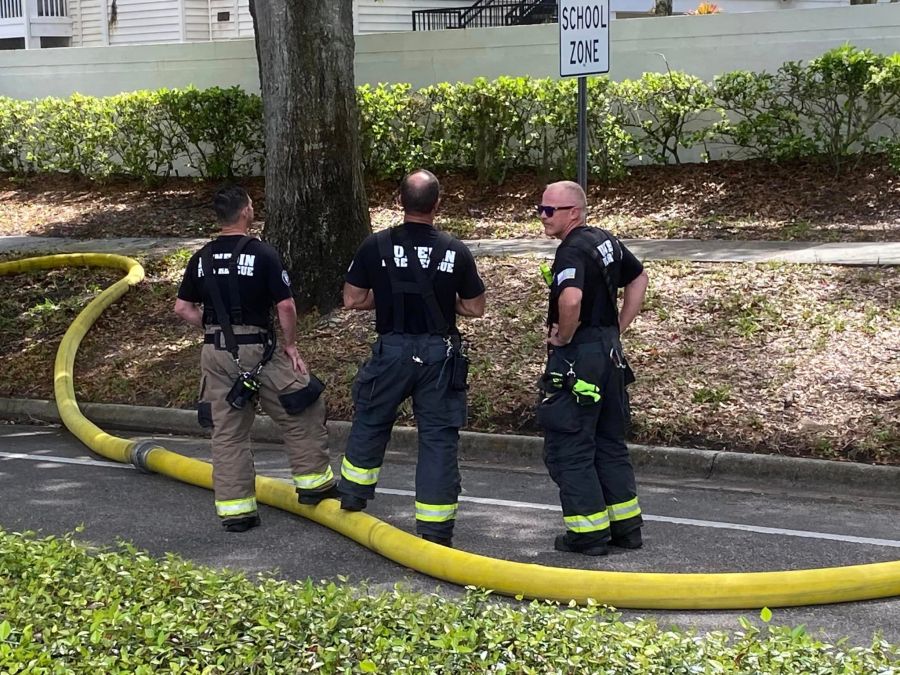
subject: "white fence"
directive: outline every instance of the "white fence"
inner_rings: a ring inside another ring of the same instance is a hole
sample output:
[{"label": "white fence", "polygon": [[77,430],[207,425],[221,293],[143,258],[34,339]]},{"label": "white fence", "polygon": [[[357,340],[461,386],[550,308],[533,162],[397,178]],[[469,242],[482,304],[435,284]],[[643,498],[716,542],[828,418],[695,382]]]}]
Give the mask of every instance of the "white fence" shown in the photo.
[{"label": "white fence", "polygon": [[66,0],[37,0],[37,16],[42,17],[67,17],[68,15]]},{"label": "white fence", "polygon": [[22,10],[22,5],[21,0],[0,0],[0,19],[22,18],[23,15]]},{"label": "white fence", "polygon": [[[618,20],[611,25],[613,79],[635,78],[647,71],[664,71],[667,66],[711,80],[716,74],[739,69],[775,71],[784,61],[809,59],[846,42],[882,53],[900,52],[900,3],[770,12]],[[74,92],[100,96],[141,89],[193,86],[242,86],[246,91],[259,92],[256,57],[252,39],[225,42],[60,49],[0,51],[0,95],[21,98],[67,96]],[[442,81],[469,81],[478,76],[494,78],[500,75],[558,77],[558,26],[557,25],[364,35],[356,36],[356,83],[409,82],[418,87]]]}]

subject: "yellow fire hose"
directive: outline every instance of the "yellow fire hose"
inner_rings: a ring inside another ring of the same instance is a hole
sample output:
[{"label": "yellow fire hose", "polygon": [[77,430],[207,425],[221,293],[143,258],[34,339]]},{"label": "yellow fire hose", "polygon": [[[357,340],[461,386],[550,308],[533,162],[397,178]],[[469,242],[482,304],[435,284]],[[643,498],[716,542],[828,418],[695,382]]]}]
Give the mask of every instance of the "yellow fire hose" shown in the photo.
[{"label": "yellow fire hose", "polygon": [[[315,507],[298,505],[293,487],[284,481],[257,476],[256,488],[258,501],[317,522],[406,567],[455,584],[483,587],[505,595],[585,603],[590,599],[621,608],[648,609],[729,609],[812,605],[900,596],[900,561],[832,568],[772,572],[697,574],[630,573],[558,568],[493,559],[427,542],[364,513],[341,512],[337,500],[326,500]],[[107,267],[124,270],[127,275],[98,295],[76,318],[62,340],[56,357],[54,389],[59,413],[65,425],[89,448],[109,459],[137,466],[212,490],[212,465],[147,443],[141,444],[105,433],[82,415],[75,398],[73,374],[75,356],[81,340],[102,312],[144,277],[143,268],[133,259],[116,255],[87,253],[47,256],[0,263],[0,276],[70,266]]]}]

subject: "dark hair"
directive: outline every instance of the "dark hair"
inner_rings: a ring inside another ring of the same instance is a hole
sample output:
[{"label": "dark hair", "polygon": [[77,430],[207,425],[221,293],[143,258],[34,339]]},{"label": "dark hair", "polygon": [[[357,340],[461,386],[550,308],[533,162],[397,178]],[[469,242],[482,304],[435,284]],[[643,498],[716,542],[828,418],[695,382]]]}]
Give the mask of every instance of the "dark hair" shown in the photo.
[{"label": "dark hair", "polygon": [[248,205],[250,198],[246,190],[240,186],[234,185],[226,185],[217,190],[213,199],[213,208],[220,223],[231,223],[236,220],[241,210]]},{"label": "dark hair", "polygon": [[408,174],[403,180],[400,187],[400,198],[401,204],[406,212],[424,214],[431,213],[434,209],[439,198],[440,186],[436,177],[429,171],[421,169]]}]

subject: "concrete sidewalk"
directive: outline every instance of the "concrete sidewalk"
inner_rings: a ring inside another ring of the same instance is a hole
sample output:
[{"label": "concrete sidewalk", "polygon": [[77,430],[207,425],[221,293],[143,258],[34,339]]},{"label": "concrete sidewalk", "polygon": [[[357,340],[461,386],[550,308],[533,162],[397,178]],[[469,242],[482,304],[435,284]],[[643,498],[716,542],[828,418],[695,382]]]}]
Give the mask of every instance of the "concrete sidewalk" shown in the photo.
[{"label": "concrete sidewalk", "polygon": [[[900,498],[896,489],[900,482],[900,467],[866,465],[858,463],[696,449],[629,444],[632,460],[638,473],[672,477],[694,483],[753,480],[786,490],[796,487],[834,489],[843,494],[878,496],[892,502]],[[125,435],[132,438],[156,438],[159,445],[165,446],[167,435],[205,436],[197,421],[196,410],[89,403],[78,406],[87,418],[111,434],[115,430],[135,432]],[[506,435],[461,431],[459,448],[461,460],[505,468],[528,467],[543,470],[543,439],[538,436]],[[54,402],[41,400],[0,398],[0,418],[23,422],[61,422]],[[417,434],[414,428],[398,427],[393,430],[388,450],[396,457],[414,461],[417,451]],[[281,436],[271,419],[258,414],[252,430],[252,437],[256,442],[281,443]],[[347,421],[328,421],[329,443],[333,453],[340,454],[348,438],[350,425]]]},{"label": "concrete sidewalk", "polygon": [[[900,266],[900,242],[855,242],[833,243],[784,241],[695,240],[682,239],[660,240],[627,240],[623,242],[642,260],[680,260],[704,262],[762,262],[771,261],[836,265],[881,266]],[[0,253],[18,253],[26,255],[73,252],[107,252],[128,255],[161,254],[183,249],[196,250],[209,239],[164,237],[93,239],[75,239],[58,237],[0,236]],[[557,240],[541,239],[486,239],[465,241],[476,256],[534,256],[552,258],[558,244]]]}]

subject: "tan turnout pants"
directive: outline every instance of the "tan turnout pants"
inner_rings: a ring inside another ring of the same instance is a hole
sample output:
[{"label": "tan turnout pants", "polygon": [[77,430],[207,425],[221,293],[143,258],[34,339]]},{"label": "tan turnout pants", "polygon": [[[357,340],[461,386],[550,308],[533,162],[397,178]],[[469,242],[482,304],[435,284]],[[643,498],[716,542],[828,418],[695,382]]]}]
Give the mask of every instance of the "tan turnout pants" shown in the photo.
[{"label": "tan turnout pants", "polygon": [[[255,497],[255,470],[250,442],[250,431],[255,415],[255,406],[250,402],[242,409],[234,409],[225,399],[240,372],[229,351],[205,343],[201,353],[201,373],[200,400],[211,403],[212,427],[212,459],[216,511],[221,518],[240,517],[255,513],[257,509]],[[257,377],[260,383],[259,401],[262,408],[280,428],[286,448],[295,486],[299,489],[314,492],[326,490],[334,485],[334,477],[329,462],[325,404],[322,396],[300,414],[287,414],[278,395],[295,392],[309,385],[309,376],[294,371],[288,358],[279,344],[270,360]],[[239,345],[240,366],[244,370],[252,370],[263,356],[264,344]],[[235,335],[264,332],[258,326],[233,326]],[[207,333],[219,330],[219,326],[208,326]]]}]

